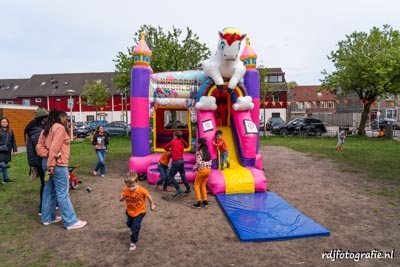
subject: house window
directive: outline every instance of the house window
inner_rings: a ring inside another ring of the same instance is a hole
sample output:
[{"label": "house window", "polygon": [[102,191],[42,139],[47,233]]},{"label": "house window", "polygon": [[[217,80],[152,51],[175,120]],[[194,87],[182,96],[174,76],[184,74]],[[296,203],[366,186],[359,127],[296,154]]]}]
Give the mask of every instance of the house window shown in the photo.
[{"label": "house window", "polygon": [[9,100],[8,101],[7,99],[6,104],[14,104],[14,102]]},{"label": "house window", "polygon": [[22,101],[22,105],[27,106],[31,105],[30,104],[30,99],[23,99]]},{"label": "house window", "polygon": [[283,81],[283,76],[281,75],[270,75],[265,77],[265,82],[272,83],[282,83]]},{"label": "house window", "polygon": [[323,108],[334,108],[334,102],[330,101],[323,101],[325,102],[321,102],[320,107]]},{"label": "house window", "polygon": [[323,96],[321,92],[317,92],[317,96],[320,97],[322,97]]},{"label": "house window", "polygon": [[35,98],[35,103],[41,103],[42,101],[42,99],[40,98]]},{"label": "house window", "polygon": [[277,94],[273,94],[271,99],[273,103],[274,102],[279,102],[280,100],[280,94],[279,93]]},{"label": "house window", "polygon": [[55,98],[56,103],[57,102],[60,102],[61,100],[61,98]]},{"label": "house window", "polygon": [[94,121],[94,115],[87,115],[86,117],[86,121]]},{"label": "house window", "polygon": [[298,105],[298,109],[302,110],[303,108],[304,110],[304,103],[303,102],[299,102]]},{"label": "house window", "polygon": [[389,118],[393,119],[397,119],[397,110],[395,109],[387,109],[386,112],[386,117]]}]

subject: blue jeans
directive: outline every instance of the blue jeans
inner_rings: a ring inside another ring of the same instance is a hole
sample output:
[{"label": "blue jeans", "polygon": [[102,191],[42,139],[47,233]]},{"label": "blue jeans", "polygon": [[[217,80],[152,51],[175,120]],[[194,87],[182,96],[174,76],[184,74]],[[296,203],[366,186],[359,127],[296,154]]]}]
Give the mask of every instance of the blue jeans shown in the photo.
[{"label": "blue jeans", "polygon": [[228,166],[229,162],[227,160],[228,156],[228,152],[227,151],[225,152],[220,153],[220,164],[222,171],[224,168],[224,163],[227,163]]},{"label": "blue jeans", "polygon": [[184,166],[184,161],[183,159],[181,160],[177,160],[172,162],[168,177],[171,182],[173,183],[174,187],[178,190],[180,187],[176,180],[174,178],[177,173],[178,172],[179,172],[183,182],[186,187],[186,190],[190,191],[190,187],[188,181],[186,177]]},{"label": "blue jeans", "polygon": [[[9,180],[8,173],[8,168],[0,168],[3,176],[3,180],[5,181]],[[8,164],[8,162],[3,162],[4,164]]]},{"label": "blue jeans", "polygon": [[99,169],[100,171],[100,175],[105,175],[105,164],[106,154],[105,149],[100,149],[102,150],[96,150],[96,154],[98,158],[98,162],[95,165],[93,169],[93,170],[97,172]]},{"label": "blue jeans", "polygon": [[160,178],[156,183],[156,185],[161,185],[164,181],[163,189],[165,190],[167,188],[168,184],[168,174],[169,170],[168,166],[166,166],[162,164],[159,162],[157,167],[160,173]]},{"label": "blue jeans", "polygon": [[139,214],[139,215],[135,217],[131,217],[128,213],[126,213],[127,217],[127,223],[126,221],[127,226],[131,229],[131,243],[135,243],[136,244],[138,240],[139,234],[141,228],[141,224],[143,219],[146,214],[146,213]]},{"label": "blue jeans", "polygon": [[[69,174],[67,166],[56,166],[54,169],[54,175],[51,176],[48,181],[45,181],[45,185],[43,193],[42,206],[42,213],[41,222],[53,222],[56,218],[56,206],[58,202],[59,208],[63,222],[64,227],[68,227],[74,224],[78,221],[74,208],[70,200],[69,193]],[[43,168],[47,170],[47,160],[46,157],[43,161]]]}]

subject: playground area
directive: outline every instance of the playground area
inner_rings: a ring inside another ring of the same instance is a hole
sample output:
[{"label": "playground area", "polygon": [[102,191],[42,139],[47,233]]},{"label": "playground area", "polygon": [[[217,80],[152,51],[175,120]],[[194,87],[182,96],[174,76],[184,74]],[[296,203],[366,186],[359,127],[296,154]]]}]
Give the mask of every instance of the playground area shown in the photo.
[{"label": "playground area", "polygon": [[[81,230],[73,232],[63,230],[61,223],[41,228],[31,238],[31,259],[39,257],[51,248],[53,256],[49,265],[72,265],[80,262],[82,266],[331,266],[400,266],[400,259],[396,254],[393,260],[363,259],[358,262],[348,259],[337,260],[333,263],[330,259],[322,259],[322,253],[337,250],[356,252],[368,252],[374,249],[381,251],[397,250],[400,238],[399,223],[400,212],[398,206],[391,205],[389,198],[372,193],[382,185],[367,179],[365,174],[346,171],[343,167],[324,159],[315,160],[309,156],[283,147],[261,147],[260,152],[263,156],[265,171],[268,175],[269,189],[276,193],[297,209],[331,231],[330,236],[303,238],[283,241],[261,242],[240,242],[231,227],[214,196],[209,195],[210,207],[197,210],[190,207],[195,198],[193,192],[188,196],[173,198],[170,193],[155,190],[146,180],[140,184],[149,189],[157,206],[154,212],[149,211],[143,221],[140,239],[134,252],[129,251],[129,230],[125,225],[125,205],[117,200],[123,185],[121,175],[127,171],[126,158],[109,163],[107,178],[85,177],[82,186],[89,186],[94,189],[90,194],[83,190],[76,190],[71,194],[79,216],[88,221],[88,226]],[[296,170],[296,175],[281,170],[282,161],[286,170]]]}]

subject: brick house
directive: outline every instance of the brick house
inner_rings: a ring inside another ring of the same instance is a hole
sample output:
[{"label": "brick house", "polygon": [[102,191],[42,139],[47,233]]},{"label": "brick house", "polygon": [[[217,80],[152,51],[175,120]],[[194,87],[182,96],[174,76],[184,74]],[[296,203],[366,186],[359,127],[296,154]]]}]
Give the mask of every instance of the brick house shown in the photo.
[{"label": "brick house", "polygon": [[266,88],[260,88],[261,95],[260,98],[260,124],[262,125],[264,120],[265,123],[269,117],[280,117],[286,121],[287,119],[287,111],[288,89],[287,84],[285,78],[285,72],[283,72],[281,68],[267,68],[264,82],[266,83]]},{"label": "brick house", "polygon": [[[27,106],[31,105],[50,110],[55,108],[63,110],[69,114],[70,110],[68,103],[71,98],[74,104],[72,108],[72,116],[75,121],[92,121],[96,119],[96,111],[94,107],[81,103],[86,101],[81,96],[85,83],[101,82],[108,86],[108,91],[111,95],[106,106],[101,108],[97,115],[97,119],[104,119],[108,121],[122,120],[127,121],[125,116],[129,113],[125,112],[129,107],[129,99],[118,91],[112,81],[116,72],[102,72],[100,73],[76,73],[54,74],[38,74],[34,75],[29,79],[16,79],[0,80],[0,104],[17,104]],[[70,97],[67,90],[74,90]]]}]

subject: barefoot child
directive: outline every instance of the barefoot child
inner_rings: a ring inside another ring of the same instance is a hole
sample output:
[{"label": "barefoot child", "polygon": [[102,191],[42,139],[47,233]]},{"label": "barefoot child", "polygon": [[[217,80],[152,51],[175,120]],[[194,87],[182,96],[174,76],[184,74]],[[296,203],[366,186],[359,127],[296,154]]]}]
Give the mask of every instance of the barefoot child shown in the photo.
[{"label": "barefoot child", "polygon": [[120,202],[125,201],[126,205],[127,225],[131,230],[131,237],[130,250],[132,251],[136,249],[136,244],[138,240],[139,234],[141,228],[141,224],[143,219],[146,214],[146,197],[148,200],[150,205],[150,209],[153,210],[155,209],[155,205],[150,194],[147,189],[139,185],[139,180],[137,172],[129,172],[124,179],[125,186],[119,198]]}]

